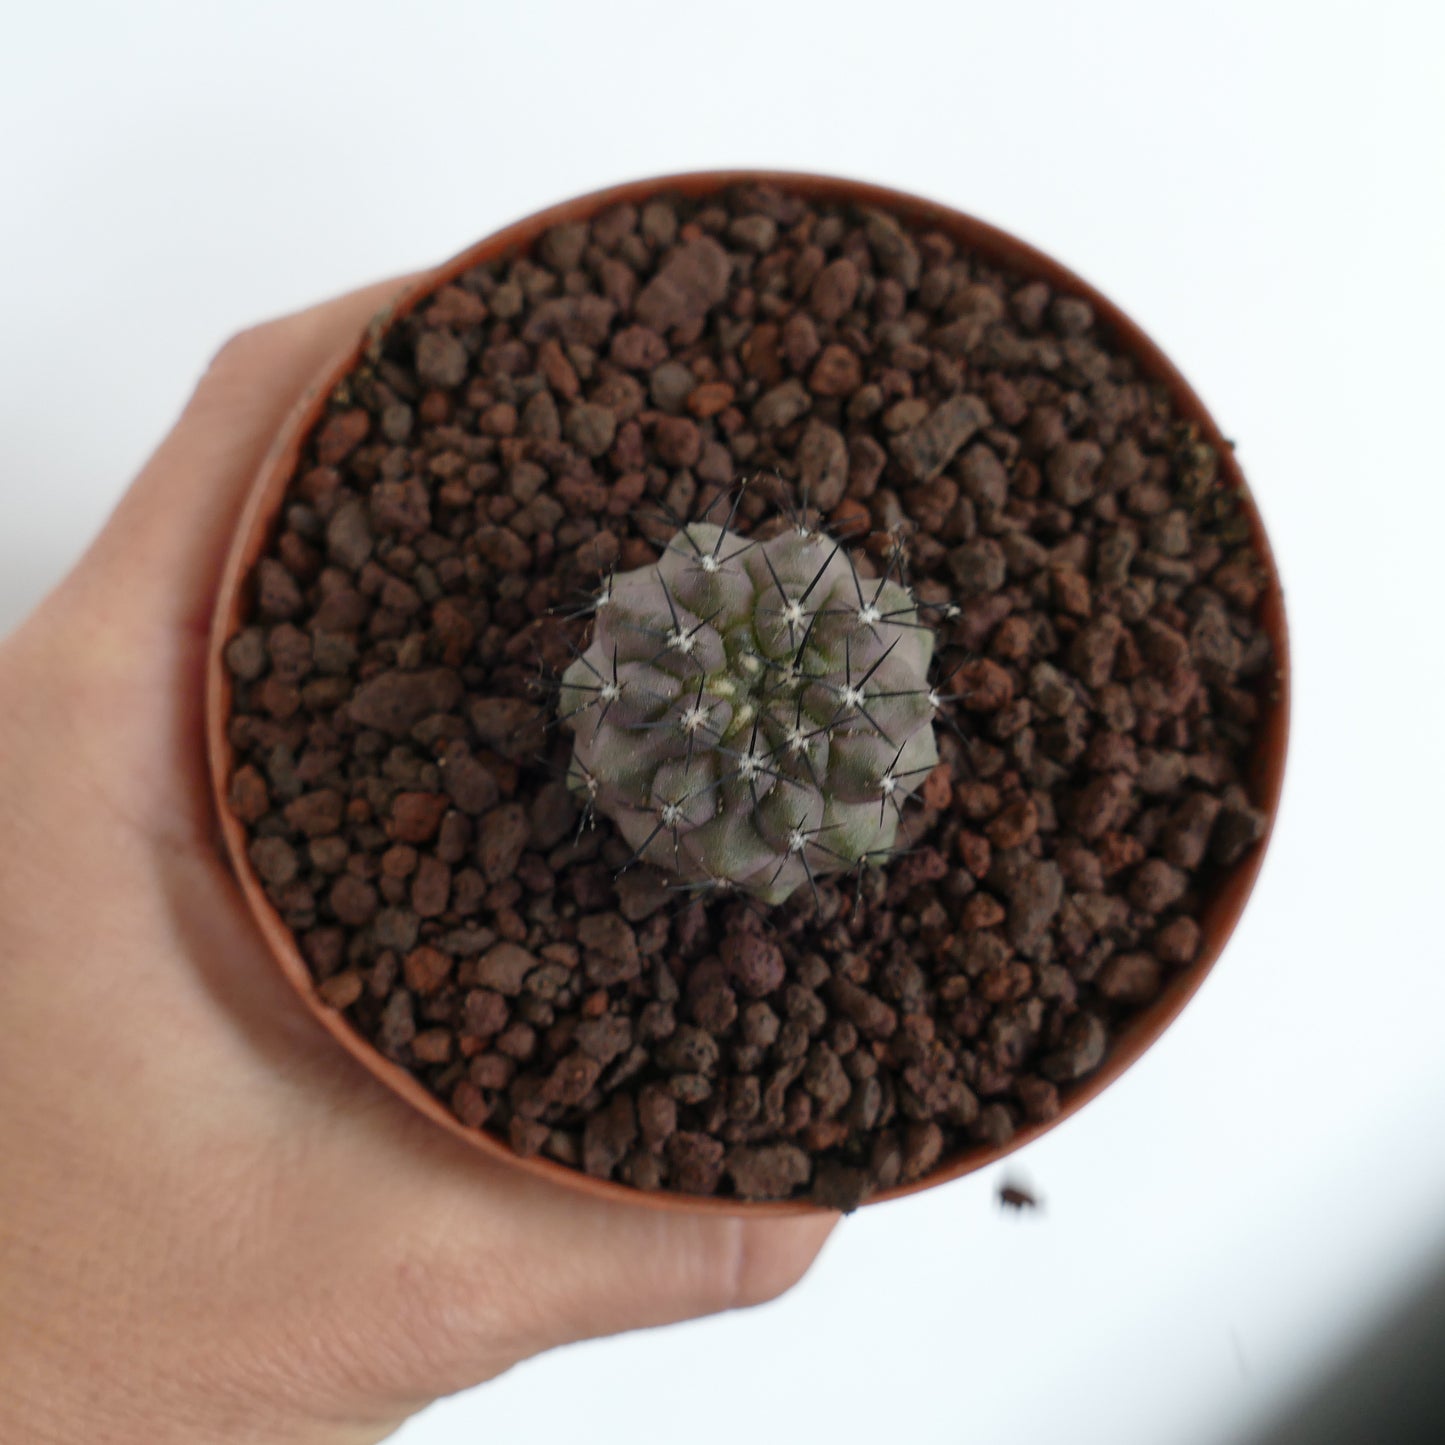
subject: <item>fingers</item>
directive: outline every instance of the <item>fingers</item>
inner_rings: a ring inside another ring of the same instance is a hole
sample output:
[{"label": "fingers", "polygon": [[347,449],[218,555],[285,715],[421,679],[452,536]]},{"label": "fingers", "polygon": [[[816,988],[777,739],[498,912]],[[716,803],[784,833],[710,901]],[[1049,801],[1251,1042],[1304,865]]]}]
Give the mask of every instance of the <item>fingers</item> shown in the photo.
[{"label": "fingers", "polygon": [[734,1294],[727,1308],[750,1308],[773,1300],[796,1285],[809,1270],[839,1221],[839,1216],[830,1214],[822,1217],[806,1217],[790,1220],[743,1222],[739,1230],[737,1263],[733,1276]]},{"label": "fingers", "polygon": [[[667,1214],[629,1205],[603,1206],[586,1199],[568,1205],[568,1219],[517,1252],[515,1286],[509,1278],[504,1286],[512,1320],[505,1336],[519,1359],[567,1343],[688,1320],[771,1301],[795,1285],[809,1269],[837,1221],[836,1215],[750,1220],[707,1215]],[[461,1362],[469,1380],[489,1354],[484,1347],[481,1359]]]},{"label": "fingers", "polygon": [[397,1287],[385,1310],[399,1327],[395,1334],[417,1348],[392,1376],[398,1401],[457,1390],[495,1376],[522,1359],[560,1345],[762,1304],[789,1290],[805,1275],[839,1219],[830,1213],[759,1219],[659,1210],[586,1198],[510,1167],[476,1159],[458,1160],[452,1147],[428,1152],[439,1168],[426,1187],[431,1202],[425,1228],[398,1242],[406,1262],[387,1271]]},{"label": "fingers", "polygon": [[768,1302],[784,1292],[804,1276],[837,1221],[835,1215],[753,1220],[705,1215],[666,1214],[624,1205],[599,1209],[594,1202],[573,1205],[569,1225],[551,1240],[564,1239],[570,1260],[553,1259],[550,1272],[544,1265],[533,1276],[550,1286],[532,1295],[539,1316],[532,1324],[539,1347],[665,1324]]},{"label": "fingers", "polygon": [[250,486],[267,451],[291,408],[328,362],[358,337],[368,321],[405,287],[408,277],[383,282],[242,332],[226,343],[207,369],[174,429],[160,444],[61,593],[92,609],[98,605],[111,624],[131,625],[146,633],[179,625],[206,625],[227,546]]}]

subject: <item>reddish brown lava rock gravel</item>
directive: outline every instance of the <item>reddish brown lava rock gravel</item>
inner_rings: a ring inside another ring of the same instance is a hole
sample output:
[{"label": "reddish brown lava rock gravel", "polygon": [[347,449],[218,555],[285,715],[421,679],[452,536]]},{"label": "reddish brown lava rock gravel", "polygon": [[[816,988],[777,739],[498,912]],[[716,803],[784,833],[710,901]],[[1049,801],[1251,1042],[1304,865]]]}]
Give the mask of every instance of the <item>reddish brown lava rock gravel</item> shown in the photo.
[{"label": "reddish brown lava rock gravel", "polygon": [[[474,268],[396,324],[337,392],[305,452],[256,580],[248,624],[225,650],[234,683],[232,808],[248,830],[251,862],[314,972],[321,997],[453,1109],[463,1123],[587,1172],[646,1189],[814,1200],[840,1208],[1049,1117],[1106,1056],[1111,1032],[1197,955],[1201,898],[1259,837],[1264,823],[1240,782],[1271,658],[1252,616],[1263,581],[1210,449],[1186,428],[1078,301],[894,220],[748,186],[702,202],[662,198],[554,229],[527,255]],[[537,685],[587,639],[578,601],[610,570],[647,564],[674,530],[661,511],[698,516],[747,475],[738,529],[774,527],[805,499],[875,574],[896,557],[924,600],[961,606],[940,628],[941,762],[910,815],[911,850],[861,882],[831,882],[769,911],[674,890],[650,868],[620,873],[629,853],[606,821],[584,828],[561,777],[569,749]]]}]

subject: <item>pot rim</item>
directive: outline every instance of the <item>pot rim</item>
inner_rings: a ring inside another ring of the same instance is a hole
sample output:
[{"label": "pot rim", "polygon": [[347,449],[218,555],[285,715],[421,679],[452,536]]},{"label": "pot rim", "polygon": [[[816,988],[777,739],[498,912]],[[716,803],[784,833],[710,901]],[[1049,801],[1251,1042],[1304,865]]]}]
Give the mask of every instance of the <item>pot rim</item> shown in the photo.
[{"label": "pot rim", "polygon": [[1086,300],[1146,378],[1162,383],[1180,420],[1194,423],[1217,454],[1221,481],[1238,495],[1253,549],[1267,580],[1257,606],[1258,621],[1274,647],[1276,691],[1264,699],[1249,768],[1252,801],[1266,813],[1265,834],[1216,885],[1200,915],[1201,945],[1196,961],[1174,973],[1157,999],[1135,1014],[1110,1040],[1110,1049],[1100,1067],[1062,1096],[1060,1113],[1048,1122],[1023,1124],[1005,1145],[962,1150],[919,1179],[871,1195],[862,1207],[899,1199],[985,1168],[1067,1121],[1125,1072],[1159,1038],[1205,981],[1232,933],[1257,880],[1274,828],[1283,785],[1290,713],[1289,639],[1279,572],[1256,504],[1230,444],[1197,394],[1154,341],[1108,297],[1050,256],[1003,230],[940,202],[871,183],[807,172],[734,169],[690,172],[628,181],[563,200],[512,223],[408,281],[355,340],[337,351],[298,398],[264,458],[238,519],[220,580],[207,648],[206,739],[212,793],[227,862],[281,971],[312,1014],[352,1057],[414,1108],[481,1153],[584,1194],[653,1209],[757,1218],[831,1213],[809,1200],[755,1201],[636,1189],[542,1157],[523,1157],[485,1129],[468,1129],[406,1069],[384,1057],[319,996],[296,940],[268,899],[247,857],[245,830],[227,804],[234,757],[228,733],[233,689],[223,650],[237,628],[252,569],[268,542],[302,449],[335,389],[387,328],[439,288],[479,263],[530,247],[551,225],[590,218],[612,206],[671,194],[697,198],[742,185],[771,185],[816,201],[878,207],[922,229],[935,229],[1014,272]]}]

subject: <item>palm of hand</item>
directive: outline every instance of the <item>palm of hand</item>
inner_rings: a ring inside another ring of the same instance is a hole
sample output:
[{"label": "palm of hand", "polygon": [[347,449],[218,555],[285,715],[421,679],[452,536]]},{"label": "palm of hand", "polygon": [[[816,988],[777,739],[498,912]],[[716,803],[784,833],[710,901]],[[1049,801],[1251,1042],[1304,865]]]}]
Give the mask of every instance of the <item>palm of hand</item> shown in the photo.
[{"label": "palm of hand", "polygon": [[270,960],[216,847],[205,779],[200,712],[205,635],[221,554],[247,484],[288,406],[317,369],[397,289],[394,282],[242,335],[217,358],[187,412],[73,575],[0,650],[0,788],[10,824],[0,850],[0,1018],[7,1022],[0,1072],[0,1357],[11,1362],[38,1432],[66,1411],[53,1435],[71,1440],[82,1421],[102,1440],[375,1440],[429,1399],[495,1375],[527,1355],[565,1341],[769,1299],[800,1276],[827,1233],[828,1219],[756,1222],[666,1214],[584,1200],[468,1152],[368,1078],[301,1009]]}]

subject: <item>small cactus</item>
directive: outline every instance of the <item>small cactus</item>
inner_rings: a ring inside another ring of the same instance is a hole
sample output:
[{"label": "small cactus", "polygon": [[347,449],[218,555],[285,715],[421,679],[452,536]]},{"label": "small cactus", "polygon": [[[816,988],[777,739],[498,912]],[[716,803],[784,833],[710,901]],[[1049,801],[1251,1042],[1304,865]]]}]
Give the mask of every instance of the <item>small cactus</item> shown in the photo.
[{"label": "small cactus", "polygon": [[781,903],[802,883],[885,859],[895,846],[902,804],[939,760],[931,722],[941,702],[926,680],[935,640],[909,591],[892,580],[862,580],[841,544],[799,527],[758,543],[710,523],[694,522],[677,532],[656,564],[613,577],[596,598],[593,638],[563,674],[558,718],[576,734],[568,781],[597,810],[612,818],[639,859],[674,873],[689,887],[735,887],[767,903]]}]

